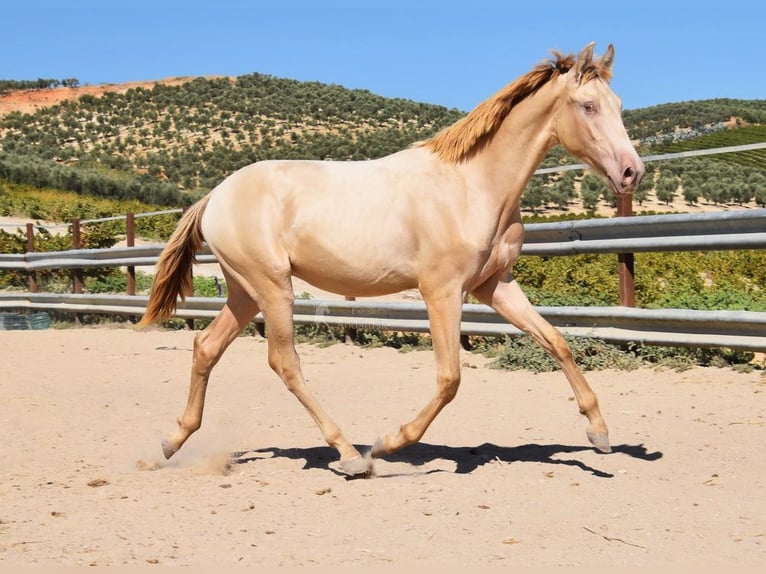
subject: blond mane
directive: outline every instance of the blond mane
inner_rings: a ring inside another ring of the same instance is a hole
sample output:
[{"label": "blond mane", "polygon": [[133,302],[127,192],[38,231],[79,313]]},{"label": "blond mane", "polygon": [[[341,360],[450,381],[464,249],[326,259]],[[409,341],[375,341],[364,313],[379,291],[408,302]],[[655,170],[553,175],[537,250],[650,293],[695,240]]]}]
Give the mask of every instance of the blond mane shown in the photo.
[{"label": "blond mane", "polygon": [[[524,75],[515,80],[497,93],[477,106],[474,110],[454,124],[444,129],[431,138],[417,144],[428,148],[447,162],[459,163],[469,158],[486,146],[495,134],[505,118],[518,103],[535,93],[544,85],[560,75],[568,72],[575,65],[576,59],[574,55],[565,56],[553,50],[554,59],[543,62]],[[600,78],[606,81],[611,80],[611,69],[599,60],[593,60],[583,71],[580,79],[583,83],[595,78]]]}]

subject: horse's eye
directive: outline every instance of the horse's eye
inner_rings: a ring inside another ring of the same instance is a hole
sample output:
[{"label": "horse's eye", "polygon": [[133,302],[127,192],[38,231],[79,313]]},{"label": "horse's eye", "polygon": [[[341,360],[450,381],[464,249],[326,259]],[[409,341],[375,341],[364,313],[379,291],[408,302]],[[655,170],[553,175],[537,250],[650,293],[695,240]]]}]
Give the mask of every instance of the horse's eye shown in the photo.
[{"label": "horse's eye", "polygon": [[583,108],[586,113],[593,113],[596,111],[596,107],[594,103],[592,101],[588,101],[583,104]]}]

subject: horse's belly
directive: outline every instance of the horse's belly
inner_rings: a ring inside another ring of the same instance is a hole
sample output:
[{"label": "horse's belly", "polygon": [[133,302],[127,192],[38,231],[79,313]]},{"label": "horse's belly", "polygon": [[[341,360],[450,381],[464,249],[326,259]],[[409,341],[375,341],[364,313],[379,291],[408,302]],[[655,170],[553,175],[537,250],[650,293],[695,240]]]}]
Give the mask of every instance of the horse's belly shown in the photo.
[{"label": "horse's belly", "polygon": [[412,278],[388,266],[350,266],[345,262],[335,262],[335,264],[326,261],[319,265],[293,263],[292,269],[293,275],[311,284],[320,289],[346,296],[357,296],[362,297],[379,296],[398,292],[417,287],[417,282]]},{"label": "horse's belly", "polygon": [[289,256],[292,272],[296,276],[324,290],[348,296],[378,296],[417,287],[417,255],[406,233],[387,232],[385,222],[374,228],[373,222],[363,226],[360,222],[364,217],[349,217],[350,222],[334,222],[329,217],[315,222],[313,226],[295,226],[283,244]]}]

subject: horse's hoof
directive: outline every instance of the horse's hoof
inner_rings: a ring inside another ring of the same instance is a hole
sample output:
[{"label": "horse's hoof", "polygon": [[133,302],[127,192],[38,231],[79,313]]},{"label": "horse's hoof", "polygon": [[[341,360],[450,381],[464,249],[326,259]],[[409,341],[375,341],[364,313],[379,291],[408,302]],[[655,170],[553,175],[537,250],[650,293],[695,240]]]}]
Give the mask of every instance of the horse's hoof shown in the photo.
[{"label": "horse's hoof", "polygon": [[370,451],[369,456],[372,458],[381,458],[387,454],[385,445],[382,437],[379,437],[375,442],[373,446]]},{"label": "horse's hoof", "polygon": [[354,458],[345,460],[340,462],[340,467],[343,472],[353,477],[365,477],[369,478],[374,476],[374,472],[372,460],[368,457],[358,456]]},{"label": "horse's hoof", "polygon": [[595,448],[604,453],[608,453],[612,452],[609,440],[608,434],[600,432],[586,431],[587,437],[591,443]]},{"label": "horse's hoof", "polygon": [[172,446],[168,440],[164,439],[162,442],[162,447],[163,453],[166,459],[170,459],[175,453],[178,449]]}]

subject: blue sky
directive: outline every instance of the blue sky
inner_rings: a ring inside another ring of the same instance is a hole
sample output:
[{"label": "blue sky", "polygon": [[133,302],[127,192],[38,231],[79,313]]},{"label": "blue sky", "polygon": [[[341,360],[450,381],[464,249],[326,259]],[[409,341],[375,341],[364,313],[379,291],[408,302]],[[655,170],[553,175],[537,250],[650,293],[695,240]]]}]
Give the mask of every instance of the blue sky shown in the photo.
[{"label": "blue sky", "polygon": [[503,1],[329,0],[323,1],[275,0],[270,2],[234,0],[133,0],[129,2],[101,0],[31,0],[7,3],[2,9],[3,33],[0,37],[0,79],[74,78],[92,84],[161,79],[174,76],[265,74],[367,89],[380,95],[405,98],[468,110],[549,55],[550,48],[573,54],[593,40],[600,55],[611,41],[616,49],[614,88],[627,110],[664,103],[720,97],[766,99],[764,61],[766,10],[764,2],[732,0],[705,6],[699,2],[647,1]]}]

